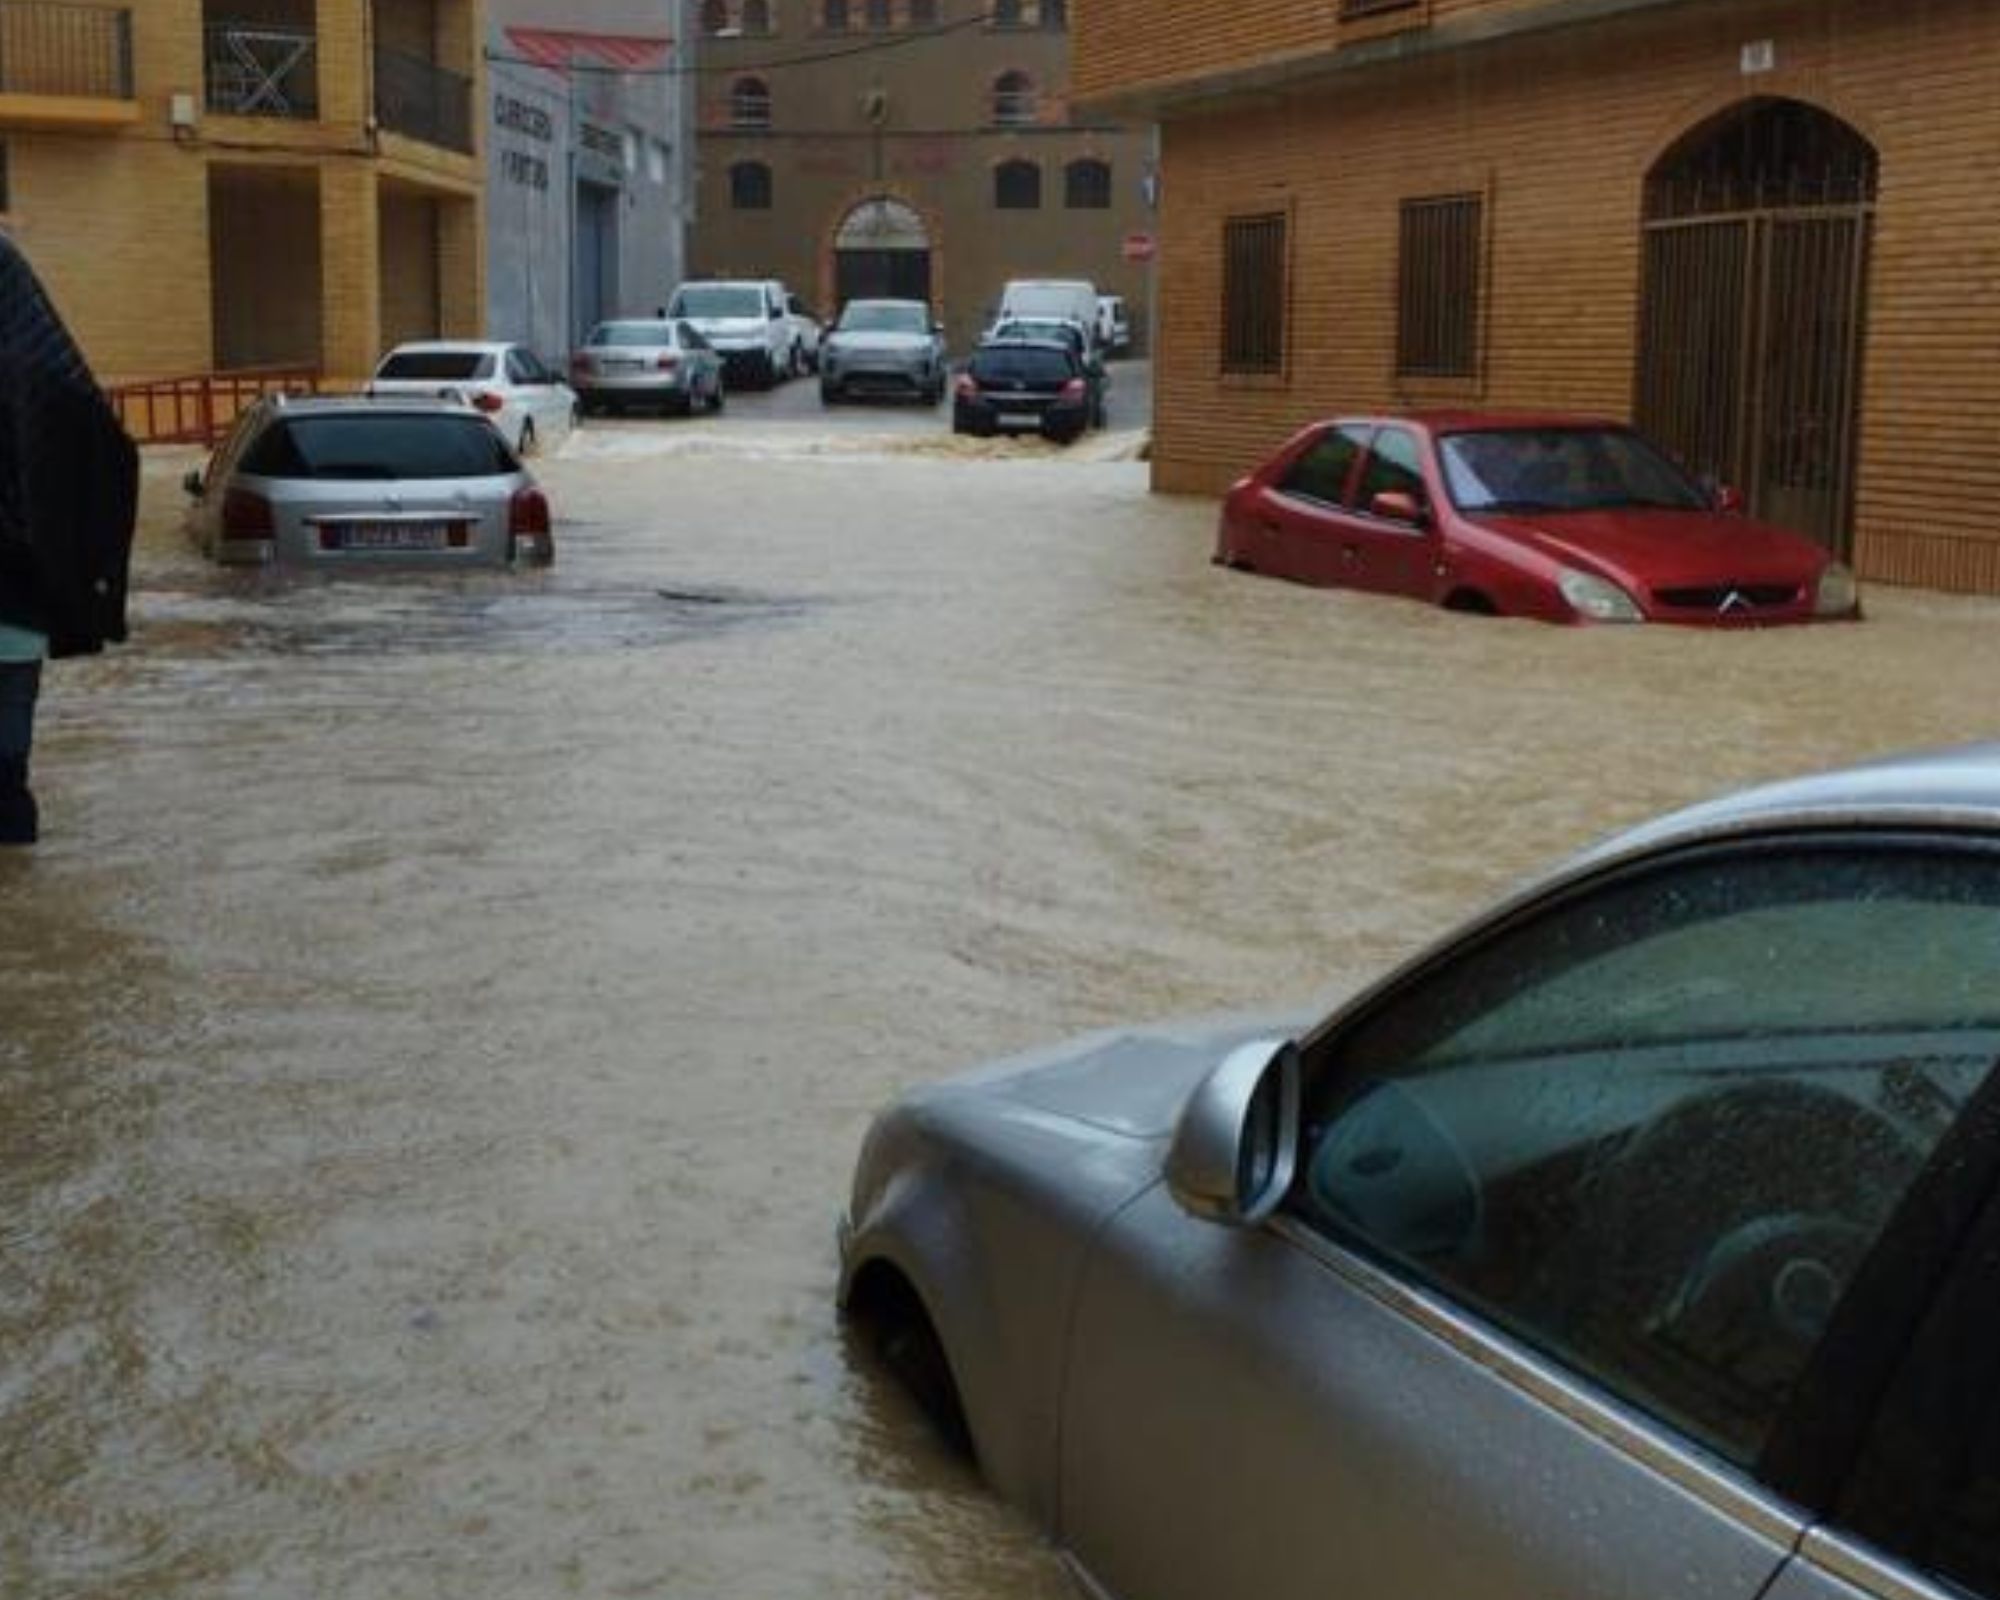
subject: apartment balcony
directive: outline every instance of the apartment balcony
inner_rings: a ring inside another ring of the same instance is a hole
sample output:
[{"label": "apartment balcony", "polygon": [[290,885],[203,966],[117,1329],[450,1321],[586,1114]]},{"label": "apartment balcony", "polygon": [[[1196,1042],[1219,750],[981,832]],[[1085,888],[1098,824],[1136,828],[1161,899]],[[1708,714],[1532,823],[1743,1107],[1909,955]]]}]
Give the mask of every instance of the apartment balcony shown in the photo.
[{"label": "apartment balcony", "polygon": [[204,30],[206,103],[210,113],[313,120],[319,115],[318,38],[310,30],[245,22],[209,24]]},{"label": "apartment balcony", "polygon": [[0,0],[0,128],[115,129],[137,122],[139,111],[134,82],[131,10],[127,8],[60,2],[56,0]]},{"label": "apartment balcony", "polygon": [[474,152],[473,80],[415,56],[381,46],[375,52],[376,114],[382,130],[470,156]]}]

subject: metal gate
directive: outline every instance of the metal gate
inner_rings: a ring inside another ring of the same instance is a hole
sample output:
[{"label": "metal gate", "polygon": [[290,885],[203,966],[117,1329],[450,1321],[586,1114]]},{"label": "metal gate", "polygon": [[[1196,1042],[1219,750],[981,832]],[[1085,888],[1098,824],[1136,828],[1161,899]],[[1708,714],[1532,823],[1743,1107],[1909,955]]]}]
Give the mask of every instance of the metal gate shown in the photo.
[{"label": "metal gate", "polygon": [[1851,547],[1875,176],[1874,152],[1843,123],[1797,101],[1753,102],[1694,137],[1651,177],[1645,232],[1635,411],[1639,423],[1697,473],[1739,488],[1751,513],[1805,532],[1844,557]]},{"label": "metal gate", "polygon": [[835,309],[852,299],[895,298],[931,301],[932,261],[929,234],[919,214],[907,203],[880,195],[853,208],[842,221],[834,237],[834,265]]}]

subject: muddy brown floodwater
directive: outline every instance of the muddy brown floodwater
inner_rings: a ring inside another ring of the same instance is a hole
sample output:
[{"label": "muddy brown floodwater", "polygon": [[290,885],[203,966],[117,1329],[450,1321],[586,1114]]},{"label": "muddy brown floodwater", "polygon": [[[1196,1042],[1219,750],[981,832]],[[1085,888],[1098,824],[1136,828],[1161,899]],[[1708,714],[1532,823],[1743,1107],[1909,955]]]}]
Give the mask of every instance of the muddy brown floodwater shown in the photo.
[{"label": "muddy brown floodwater", "polygon": [[563,515],[561,564],[546,576],[328,584],[209,573],[161,529],[175,462],[158,462],[131,647],[52,672],[38,756],[49,841],[0,874],[0,1594],[38,1597],[1023,1597],[1069,1593],[1055,1561],[846,1356],[831,1308],[834,1224],[864,1120],[897,1088],[979,1058],[1118,1019],[1332,997],[1516,877],[1631,819],[1745,780],[1992,730],[2000,606],[1881,591],[1865,626],[1727,636],[1490,623],[1211,570],[1208,505],[1148,498],[1140,466],[926,451],[813,457],[783,443],[651,458],[642,443],[586,440],[544,470]]}]

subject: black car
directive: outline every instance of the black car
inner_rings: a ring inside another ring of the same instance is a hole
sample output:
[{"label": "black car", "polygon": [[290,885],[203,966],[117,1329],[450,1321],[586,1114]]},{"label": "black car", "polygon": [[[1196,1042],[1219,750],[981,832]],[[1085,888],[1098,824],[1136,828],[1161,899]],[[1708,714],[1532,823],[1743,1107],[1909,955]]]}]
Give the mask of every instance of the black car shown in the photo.
[{"label": "black car", "polygon": [[953,432],[985,436],[998,433],[1037,432],[1054,441],[1068,444],[1084,432],[1092,421],[1094,406],[1092,387],[1082,358],[1065,344],[1052,341],[998,340],[980,344],[954,388]]}]

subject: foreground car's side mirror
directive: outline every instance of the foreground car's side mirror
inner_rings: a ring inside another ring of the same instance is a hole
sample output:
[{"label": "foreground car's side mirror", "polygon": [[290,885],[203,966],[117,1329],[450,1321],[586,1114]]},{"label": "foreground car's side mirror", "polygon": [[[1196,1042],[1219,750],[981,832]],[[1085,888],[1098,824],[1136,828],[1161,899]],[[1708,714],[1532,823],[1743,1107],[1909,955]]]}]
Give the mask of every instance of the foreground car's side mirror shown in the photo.
[{"label": "foreground car's side mirror", "polygon": [[1289,1039],[1247,1042],[1230,1053],[1195,1090],[1182,1111],[1165,1165],[1168,1184],[1175,1201],[1192,1215],[1228,1226],[1252,1226],[1273,1213],[1290,1187],[1295,1164],[1300,1122],[1300,1069],[1297,1049]]},{"label": "foreground car's side mirror", "polygon": [[1416,496],[1406,492],[1388,491],[1375,495],[1369,505],[1370,513],[1375,517],[1421,528],[1428,524],[1428,513]]}]

